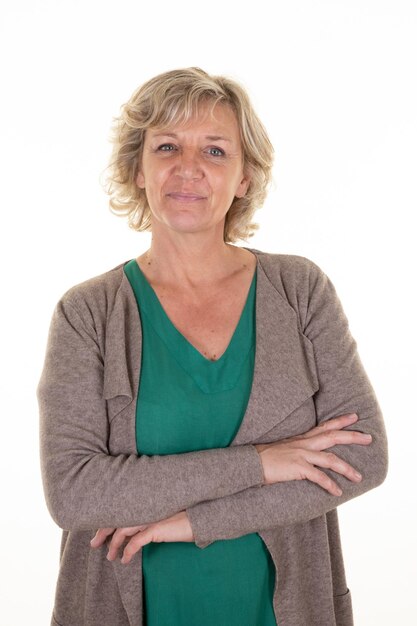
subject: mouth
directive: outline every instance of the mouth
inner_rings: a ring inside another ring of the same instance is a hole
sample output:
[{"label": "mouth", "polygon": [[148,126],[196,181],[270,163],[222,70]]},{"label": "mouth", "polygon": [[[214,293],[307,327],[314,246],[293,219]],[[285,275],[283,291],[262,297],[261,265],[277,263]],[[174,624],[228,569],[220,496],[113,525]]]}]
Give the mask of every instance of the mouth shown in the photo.
[{"label": "mouth", "polygon": [[196,194],[174,193],[169,193],[168,196],[169,197],[175,200],[183,202],[192,202],[202,200],[206,198],[204,197]]}]

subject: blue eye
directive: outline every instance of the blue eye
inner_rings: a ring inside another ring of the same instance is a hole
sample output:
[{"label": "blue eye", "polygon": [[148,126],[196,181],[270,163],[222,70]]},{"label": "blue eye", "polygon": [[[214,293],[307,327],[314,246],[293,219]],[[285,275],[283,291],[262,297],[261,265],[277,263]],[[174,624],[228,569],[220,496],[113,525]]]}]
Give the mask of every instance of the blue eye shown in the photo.
[{"label": "blue eye", "polygon": [[168,152],[175,148],[174,147],[172,144],[163,144],[158,147],[158,150],[164,151]]},{"label": "blue eye", "polygon": [[[224,154],[225,154],[223,150],[217,147],[211,147],[210,149],[209,147],[209,152],[214,156],[224,156]],[[217,151],[217,153],[215,154],[211,151]]]}]

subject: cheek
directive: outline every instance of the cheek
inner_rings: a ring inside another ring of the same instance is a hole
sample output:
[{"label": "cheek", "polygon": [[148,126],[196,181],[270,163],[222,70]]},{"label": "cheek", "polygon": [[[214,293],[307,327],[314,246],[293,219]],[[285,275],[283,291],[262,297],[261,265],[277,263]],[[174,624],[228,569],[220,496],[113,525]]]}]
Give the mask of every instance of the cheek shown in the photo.
[{"label": "cheek", "polygon": [[234,176],[233,172],[215,172],[211,178],[212,184],[213,189],[217,191],[220,194],[225,195],[230,193],[233,187]]},{"label": "cheek", "polygon": [[167,176],[165,172],[159,170],[157,171],[152,171],[148,172],[147,176],[145,177],[147,181],[146,188],[149,193],[156,194],[162,193],[164,189],[166,184]]}]

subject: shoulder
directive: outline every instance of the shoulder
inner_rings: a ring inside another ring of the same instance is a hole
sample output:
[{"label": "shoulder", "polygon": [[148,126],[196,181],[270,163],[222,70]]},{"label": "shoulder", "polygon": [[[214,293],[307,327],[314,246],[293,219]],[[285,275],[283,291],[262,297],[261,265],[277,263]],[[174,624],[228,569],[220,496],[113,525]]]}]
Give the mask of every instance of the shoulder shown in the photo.
[{"label": "shoulder", "polygon": [[318,312],[340,305],[334,286],[322,268],[310,259],[300,255],[280,254],[252,250],[257,256],[260,264],[267,278],[274,288],[290,306],[297,315],[301,329],[305,329],[311,316]]},{"label": "shoulder", "polygon": [[99,275],[90,278],[73,286],[64,293],[57,304],[57,308],[81,319],[86,325],[95,327],[98,330],[109,316],[113,309],[119,293],[125,284],[124,266],[126,261],[109,270]]},{"label": "shoulder", "polygon": [[292,285],[310,292],[314,287],[317,281],[327,277],[325,273],[318,264],[306,257],[299,255],[273,253],[251,249],[252,252],[256,254],[264,272],[276,287],[282,286],[288,288]]},{"label": "shoulder", "polygon": [[124,274],[123,270],[125,263],[123,263],[99,275],[90,278],[73,286],[64,293],[61,299],[63,302],[77,306],[87,303],[108,303],[114,299],[122,283]]}]

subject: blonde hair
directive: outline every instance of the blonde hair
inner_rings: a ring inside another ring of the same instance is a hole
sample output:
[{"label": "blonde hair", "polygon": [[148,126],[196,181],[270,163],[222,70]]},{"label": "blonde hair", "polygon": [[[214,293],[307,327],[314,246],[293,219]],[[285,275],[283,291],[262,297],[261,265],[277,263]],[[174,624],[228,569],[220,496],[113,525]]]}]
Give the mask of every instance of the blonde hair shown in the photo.
[{"label": "blonde hair", "polygon": [[185,123],[195,115],[200,104],[208,102],[213,103],[213,107],[218,103],[227,104],[235,112],[239,127],[243,156],[243,166],[245,174],[250,176],[250,183],[244,198],[235,197],[226,215],[223,241],[230,242],[251,237],[259,226],[251,221],[255,211],[263,205],[270,182],[274,151],[265,129],[257,116],[243,87],[233,80],[223,76],[211,76],[199,68],[192,67],[163,73],[149,80],[134,92],[128,102],[122,105],[120,117],[113,118],[112,139],[113,148],[106,181],[106,191],[110,197],[110,209],[117,215],[127,216],[130,227],[138,231],[151,231],[151,213],[145,190],[138,187],[136,181],[142,154],[146,129],[166,127],[173,123]]}]

